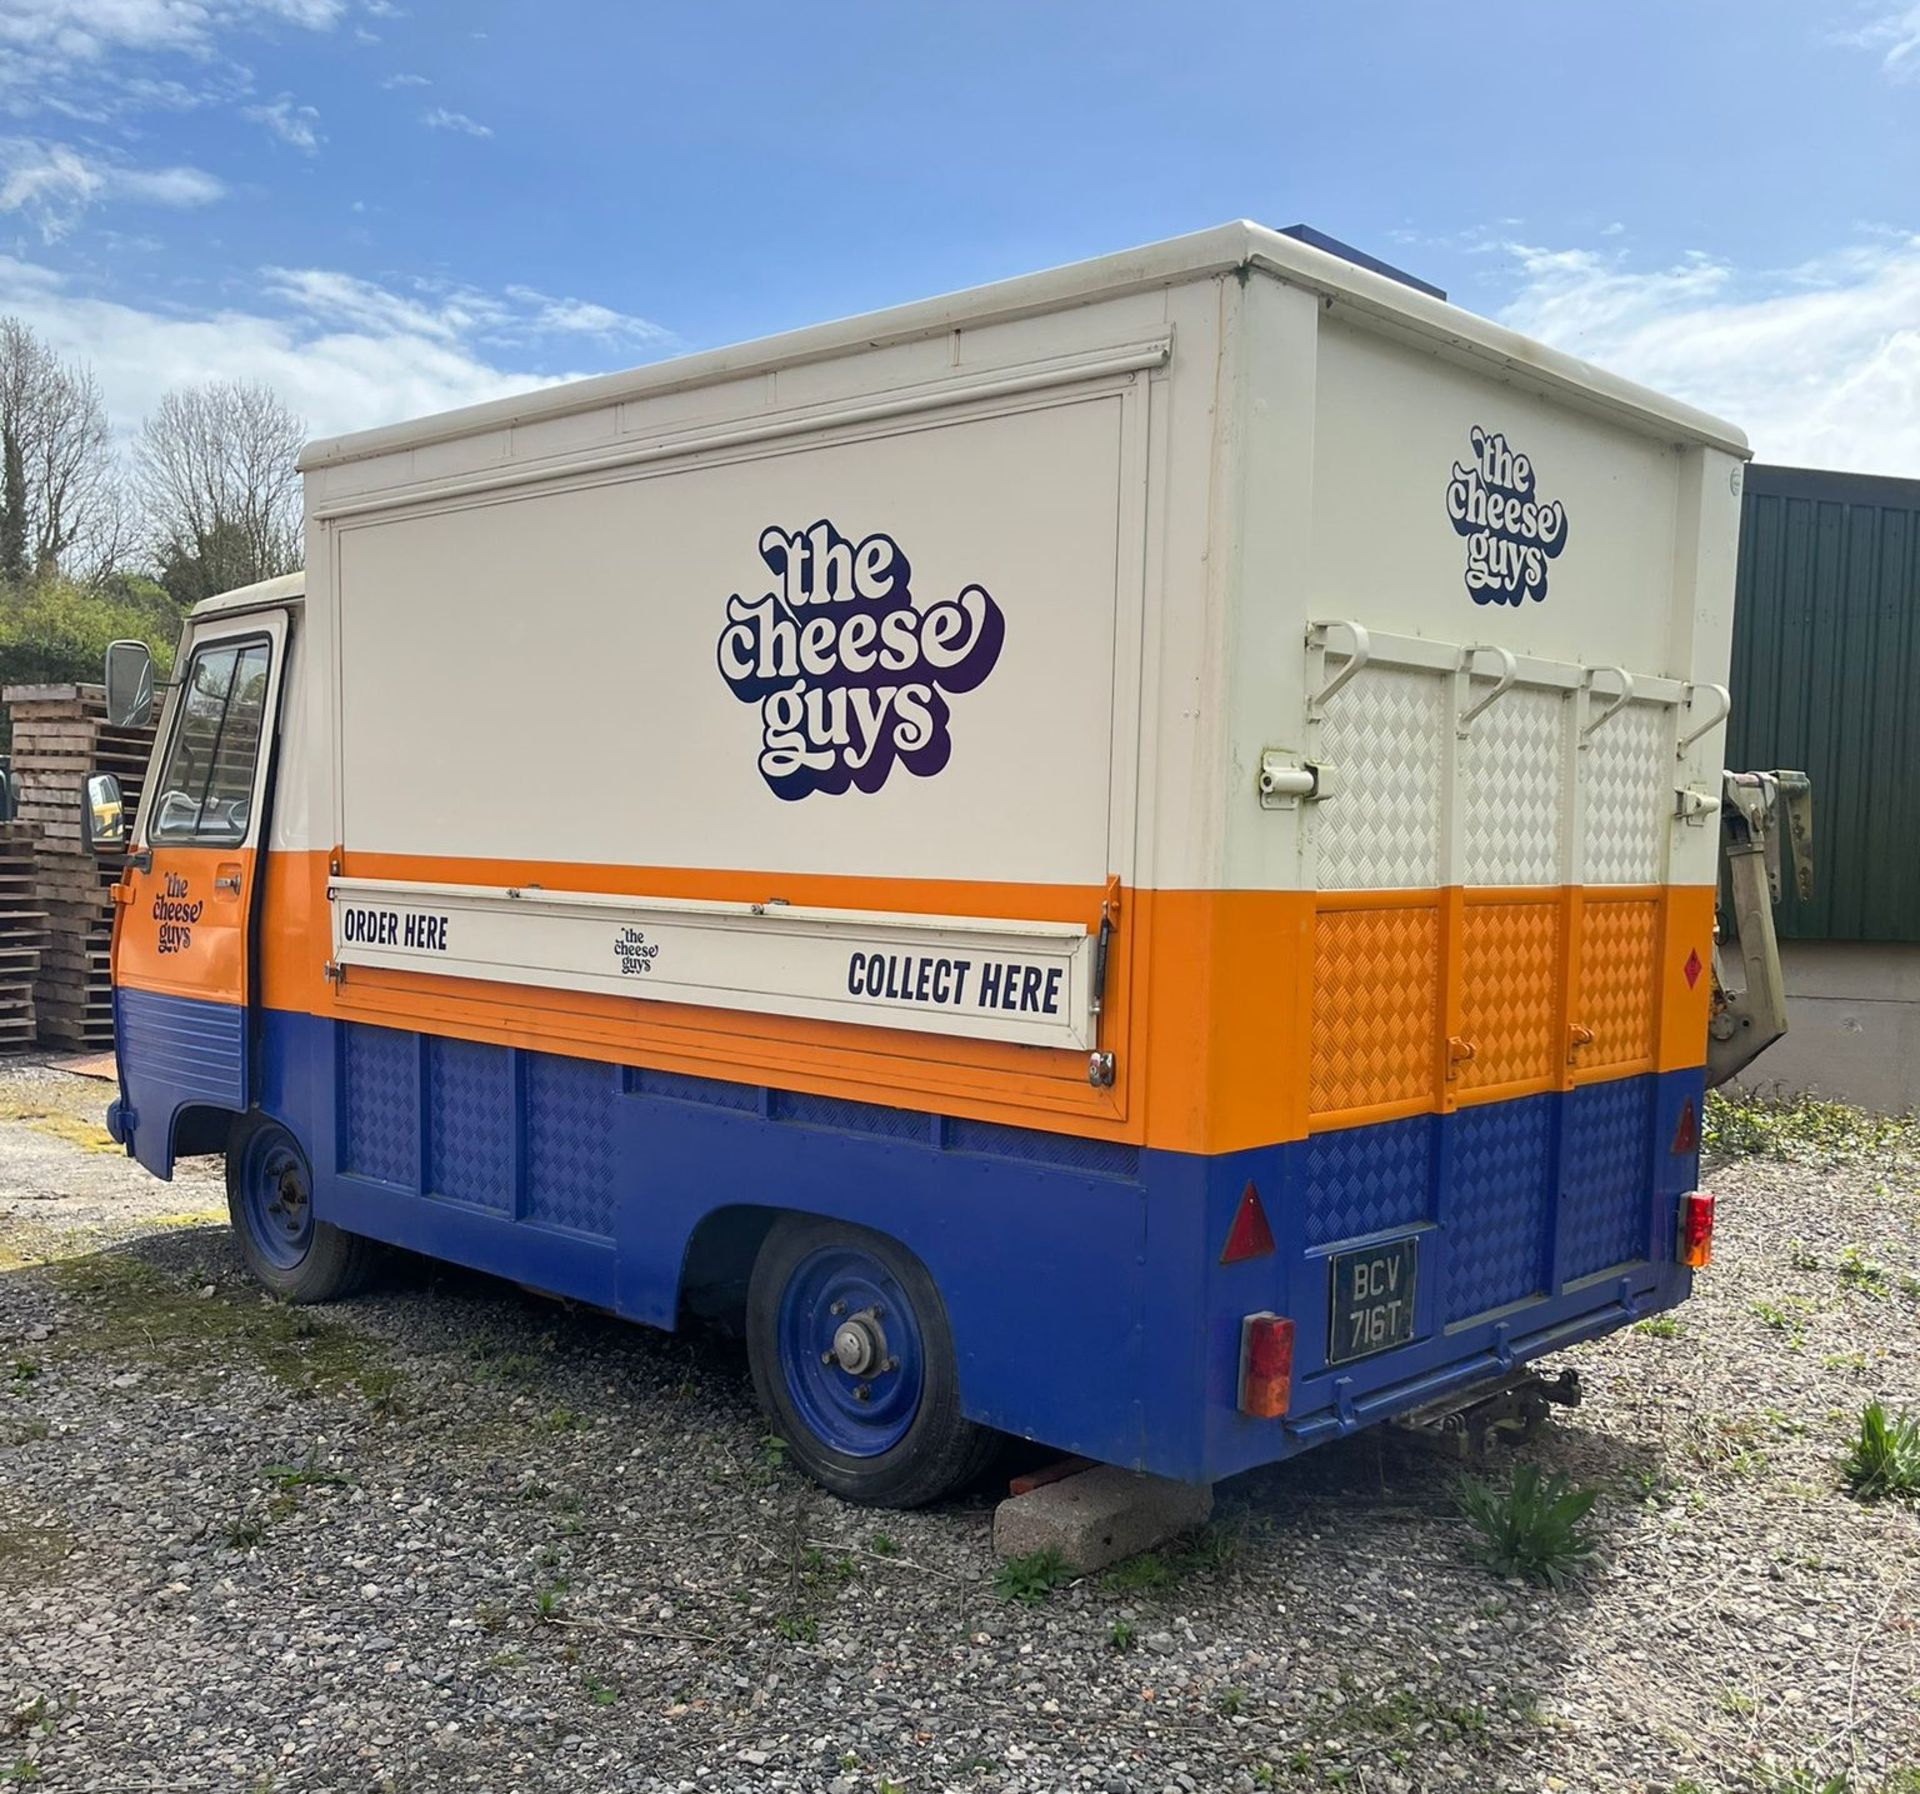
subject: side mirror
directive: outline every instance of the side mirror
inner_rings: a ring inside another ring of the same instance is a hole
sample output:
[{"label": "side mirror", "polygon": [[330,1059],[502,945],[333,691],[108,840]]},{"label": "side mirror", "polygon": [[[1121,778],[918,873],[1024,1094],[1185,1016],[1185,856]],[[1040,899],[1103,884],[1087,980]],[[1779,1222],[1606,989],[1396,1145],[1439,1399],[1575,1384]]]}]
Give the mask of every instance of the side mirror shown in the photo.
[{"label": "side mirror", "polygon": [[113,774],[95,773],[86,778],[82,792],[83,829],[88,848],[94,852],[123,849],[127,844],[128,830],[124,801],[118,780]]},{"label": "side mirror", "polygon": [[109,725],[117,727],[143,727],[151,720],[154,706],[154,681],[151,654],[143,642],[117,639],[108,646],[105,659],[106,700]]}]

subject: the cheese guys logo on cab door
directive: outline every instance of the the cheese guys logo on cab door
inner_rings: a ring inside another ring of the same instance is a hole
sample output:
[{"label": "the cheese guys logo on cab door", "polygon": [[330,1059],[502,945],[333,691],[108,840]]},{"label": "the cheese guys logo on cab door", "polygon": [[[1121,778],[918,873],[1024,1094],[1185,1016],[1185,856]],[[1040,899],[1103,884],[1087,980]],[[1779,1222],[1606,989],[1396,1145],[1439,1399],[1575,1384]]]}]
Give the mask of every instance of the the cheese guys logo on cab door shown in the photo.
[{"label": "the cheese guys logo on cab door", "polygon": [[1475,426],[1470,430],[1471,465],[1455,462],[1446,494],[1446,509],[1455,532],[1467,540],[1466,588],[1475,602],[1521,605],[1524,599],[1545,600],[1549,563],[1566,546],[1568,523],[1563,503],[1540,499],[1535,470],[1528,456],[1512,451],[1504,436]]},{"label": "the cheese guys logo on cab door", "polygon": [[802,530],[769,525],[759,536],[759,555],[773,577],[773,588],[753,600],[732,594],[716,650],[720,674],[738,699],[758,705],[763,726],[759,770],[775,795],[792,801],[814,792],[877,791],[897,761],[916,777],[937,774],[951,757],[948,697],[977,688],[995,666],[1006,633],[1002,612],[984,588],[969,583],[954,597],[917,608],[910,592],[911,566],[896,542],[882,533],[850,541],[824,519]]}]

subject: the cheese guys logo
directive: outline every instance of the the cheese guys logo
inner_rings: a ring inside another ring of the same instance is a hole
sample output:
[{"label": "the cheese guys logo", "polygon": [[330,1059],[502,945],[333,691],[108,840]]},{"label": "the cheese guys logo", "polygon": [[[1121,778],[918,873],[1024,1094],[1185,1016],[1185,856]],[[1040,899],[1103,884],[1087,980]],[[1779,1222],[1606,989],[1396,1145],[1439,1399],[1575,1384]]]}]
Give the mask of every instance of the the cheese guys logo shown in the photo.
[{"label": "the cheese guys logo", "polygon": [[1548,562],[1558,556],[1566,544],[1568,524],[1564,505],[1559,500],[1543,501],[1538,494],[1535,470],[1528,456],[1512,451],[1504,437],[1475,426],[1471,429],[1472,465],[1454,464],[1446,495],[1447,513],[1456,532],[1467,540],[1466,588],[1475,602],[1521,605],[1524,599],[1544,600],[1548,582]]},{"label": "the cheese guys logo", "polygon": [[771,525],[759,536],[758,553],[775,580],[772,589],[753,600],[732,594],[716,651],[720,673],[737,698],[759,706],[763,729],[759,768],[770,789],[782,799],[799,799],[812,792],[877,791],[897,762],[922,778],[940,772],[951,755],[948,697],[976,688],[995,666],[1005,635],[1004,616],[990,595],[977,584],[920,609],[912,602],[910,562],[890,536],[876,533],[852,542],[825,519],[799,531]]}]

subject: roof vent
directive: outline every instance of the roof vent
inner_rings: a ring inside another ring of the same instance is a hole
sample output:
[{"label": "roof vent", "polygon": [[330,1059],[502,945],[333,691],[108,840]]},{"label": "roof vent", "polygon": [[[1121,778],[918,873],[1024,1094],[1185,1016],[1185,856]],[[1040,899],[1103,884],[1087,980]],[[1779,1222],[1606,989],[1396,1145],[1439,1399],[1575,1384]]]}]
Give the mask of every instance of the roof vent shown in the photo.
[{"label": "roof vent", "polygon": [[1278,233],[1397,282],[1442,301],[1448,298],[1444,290],[1308,225],[1296,224],[1283,229]]}]

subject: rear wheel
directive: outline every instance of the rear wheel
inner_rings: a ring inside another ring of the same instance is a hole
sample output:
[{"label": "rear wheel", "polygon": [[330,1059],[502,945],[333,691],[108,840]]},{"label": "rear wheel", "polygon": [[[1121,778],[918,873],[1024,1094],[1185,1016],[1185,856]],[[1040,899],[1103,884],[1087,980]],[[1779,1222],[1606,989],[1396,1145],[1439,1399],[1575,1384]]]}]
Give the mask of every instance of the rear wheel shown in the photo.
[{"label": "rear wheel", "polygon": [[923,1266],[899,1244],[872,1231],[809,1217],[788,1215],[774,1224],[755,1261],[749,1287],[746,1326],[749,1359],[759,1399],[802,1467],[828,1490],[856,1503],[907,1508],[933,1502],[979,1476],[999,1446],[998,1436],[961,1415],[952,1339],[943,1303]]},{"label": "rear wheel", "polygon": [[284,1126],[256,1112],[242,1119],[234,1128],[227,1151],[227,1180],[230,1217],[247,1265],[257,1279],[281,1298],[299,1304],[326,1302],[352,1293],[364,1284],[372,1268],[375,1250],[372,1243],[313,1217],[311,1169],[296,1139]]}]

